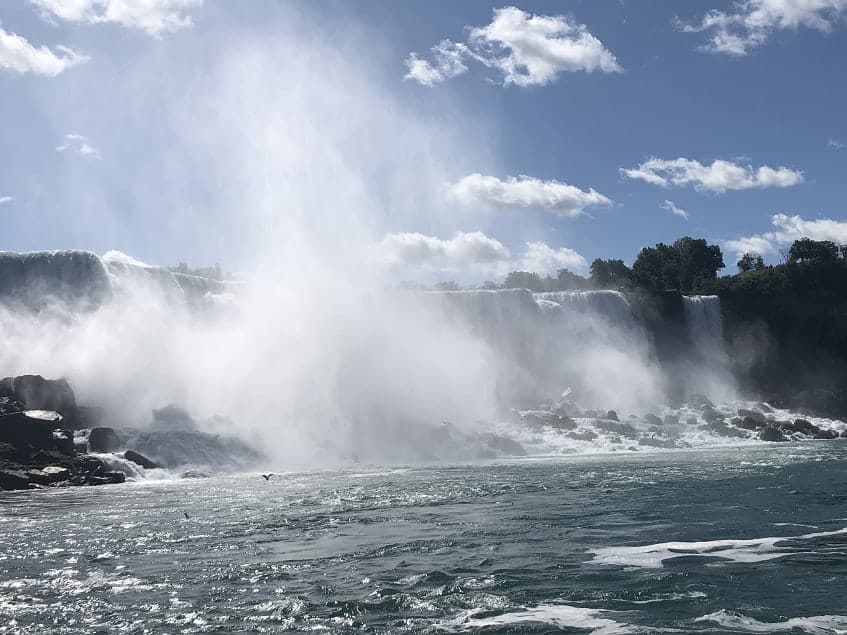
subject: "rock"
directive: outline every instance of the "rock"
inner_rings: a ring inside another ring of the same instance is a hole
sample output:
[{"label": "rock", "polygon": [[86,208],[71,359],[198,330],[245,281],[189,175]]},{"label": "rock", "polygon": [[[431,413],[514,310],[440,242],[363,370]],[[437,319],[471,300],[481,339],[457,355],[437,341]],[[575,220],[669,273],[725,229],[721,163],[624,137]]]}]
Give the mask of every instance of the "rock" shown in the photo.
[{"label": "rock", "polygon": [[0,489],[9,491],[12,490],[20,490],[29,489],[30,481],[24,472],[13,470],[0,470]]},{"label": "rock", "polygon": [[763,427],[767,425],[767,419],[764,413],[746,409],[738,409],[737,413],[739,417],[745,420],[751,420],[758,427]]},{"label": "rock", "polygon": [[124,453],[124,458],[146,469],[155,469],[159,467],[156,463],[139,453],[132,450],[129,450]]},{"label": "rock", "polygon": [[637,432],[634,427],[627,423],[623,423],[607,420],[596,420],[592,422],[596,428],[605,431],[614,433],[632,438],[637,438]]},{"label": "rock", "polygon": [[840,433],[840,438],[847,438],[847,429],[846,429]]},{"label": "rock", "polygon": [[[72,416],[76,408],[75,397],[72,389],[65,379],[48,380],[39,375],[22,375],[12,379],[12,384],[15,396],[24,405],[27,410],[42,410],[55,411],[67,416]],[[6,378],[5,382],[12,378]]]},{"label": "rock", "polygon": [[793,431],[812,436],[819,434],[821,429],[805,419],[797,418],[791,427]]},{"label": "rock", "polygon": [[557,429],[573,430],[577,427],[576,423],[567,416],[563,416],[550,412],[535,411],[526,413],[522,417],[522,422],[530,428],[537,429],[547,426]]},{"label": "rock", "polygon": [[667,414],[663,418],[664,425],[679,425],[679,417],[675,415]]},{"label": "rock", "polygon": [[722,436],[736,438],[747,438],[747,436],[741,431],[731,427],[721,420],[707,422],[703,429],[705,429],[718,434]]},{"label": "rock", "polygon": [[56,450],[64,454],[71,455],[75,454],[75,448],[73,435],[70,431],[59,428],[60,429],[54,429],[53,433],[53,437]]},{"label": "rock", "polygon": [[705,421],[710,422],[722,421],[723,416],[711,406],[708,406],[703,409],[702,416]]},{"label": "rock", "polygon": [[768,404],[765,402],[761,402],[758,407],[765,413],[769,413],[773,412],[773,408]]},{"label": "rock", "polygon": [[50,475],[39,469],[31,469],[25,471],[25,476],[29,479],[30,483],[35,483],[39,485],[45,486],[49,485],[53,481]]},{"label": "rock", "polygon": [[21,412],[16,412],[0,415],[0,442],[8,443],[22,450],[27,447],[33,450],[56,450],[56,441],[53,434],[54,430],[61,427],[62,417],[58,413],[50,411],[43,411],[32,410]]},{"label": "rock", "polygon": [[648,413],[643,416],[643,420],[650,425],[654,425],[659,426],[663,424],[663,421],[656,414]]},{"label": "rock", "polygon": [[615,421],[619,421],[619,419],[618,415],[615,410],[609,410],[606,414],[605,418],[611,420]]},{"label": "rock", "polygon": [[647,437],[645,438],[638,438],[638,445],[641,446],[654,447],[661,448],[675,448],[675,442],[671,439],[667,439],[651,438]]},{"label": "rock", "polygon": [[91,429],[88,439],[88,443],[89,447],[92,452],[109,453],[117,451],[121,446],[121,439],[113,429],[109,427],[99,427]]},{"label": "rock", "polygon": [[714,406],[710,399],[704,395],[698,393],[694,393],[689,396],[688,400],[689,404],[696,408],[713,408]]},{"label": "rock", "polygon": [[829,440],[838,438],[838,433],[833,430],[821,430],[815,434],[815,439]]},{"label": "rock", "polygon": [[764,441],[773,442],[781,442],[786,441],[781,430],[770,426],[762,429],[759,434],[759,438]]},{"label": "rock", "polygon": [[105,471],[100,474],[90,476],[87,484],[92,485],[117,484],[124,483],[126,479],[126,475],[122,472],[116,471]]},{"label": "rock", "polygon": [[[749,416],[743,416],[745,417],[735,424],[737,427],[748,430],[755,430],[762,427],[766,427],[764,423],[760,423],[759,420]],[[732,420],[734,422],[738,420],[738,417]]]},{"label": "rock", "polygon": [[686,424],[689,425],[696,425],[699,423],[697,417],[693,416],[689,416],[686,420]]},{"label": "rock", "polygon": [[45,466],[41,471],[49,476],[52,482],[62,481],[68,478],[70,474],[69,469],[64,467],[58,466]]},{"label": "rock", "polygon": [[178,406],[172,404],[160,409],[153,409],[153,421],[151,429],[165,431],[193,432],[197,430],[197,424],[187,412]]},{"label": "rock", "polygon": [[598,435],[592,431],[587,430],[580,432],[569,432],[566,437],[576,440],[586,441],[590,441],[596,439]]},{"label": "rock", "polygon": [[190,470],[180,474],[180,478],[188,479],[189,478],[208,478],[210,474],[197,470]]},{"label": "rock", "polygon": [[489,448],[511,456],[525,456],[526,452],[521,444],[511,439],[491,434],[485,434],[480,436],[482,440]]}]

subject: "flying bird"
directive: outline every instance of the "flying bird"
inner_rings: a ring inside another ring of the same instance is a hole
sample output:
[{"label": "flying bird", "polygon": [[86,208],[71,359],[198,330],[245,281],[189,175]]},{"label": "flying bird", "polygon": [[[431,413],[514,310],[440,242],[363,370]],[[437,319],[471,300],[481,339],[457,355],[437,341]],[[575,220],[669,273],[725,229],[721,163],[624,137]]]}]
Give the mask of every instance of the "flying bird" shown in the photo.
[{"label": "flying bird", "polygon": [[184,512],[184,517],[187,519],[191,518],[190,517],[188,513],[186,512]]},{"label": "flying bird", "polygon": [[274,474],[272,473],[268,473],[270,474],[263,474],[261,475],[267,482]]}]

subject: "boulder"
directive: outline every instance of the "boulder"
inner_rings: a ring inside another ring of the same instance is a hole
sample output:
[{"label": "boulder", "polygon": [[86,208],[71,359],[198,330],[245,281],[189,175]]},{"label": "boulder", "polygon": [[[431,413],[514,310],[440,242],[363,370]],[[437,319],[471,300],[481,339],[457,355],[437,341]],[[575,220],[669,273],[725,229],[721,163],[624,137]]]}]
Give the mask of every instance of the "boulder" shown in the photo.
[{"label": "boulder", "polygon": [[722,421],[723,417],[720,413],[711,406],[708,406],[703,409],[702,416],[705,421],[710,422]]},{"label": "boulder", "polygon": [[42,486],[47,486],[53,481],[50,475],[39,469],[28,469],[24,473],[31,483],[35,483]]},{"label": "boulder", "polygon": [[834,430],[821,430],[815,434],[815,439],[829,440],[838,438],[838,432]]},{"label": "boulder", "polygon": [[675,442],[671,439],[665,439],[645,437],[638,439],[638,445],[641,446],[661,448],[665,448],[667,449],[675,447]]},{"label": "boulder", "polygon": [[679,417],[675,415],[668,414],[664,416],[663,421],[665,425],[675,425],[679,424]]},{"label": "boulder", "polygon": [[91,429],[88,439],[88,444],[91,452],[109,453],[117,451],[121,446],[121,440],[113,428],[107,427],[100,427]]},{"label": "boulder", "polygon": [[761,423],[758,419],[750,416],[744,416],[743,419],[735,418],[734,417],[733,422],[737,427],[748,430],[755,430],[762,427],[765,427],[766,423]]},{"label": "boulder", "polygon": [[491,449],[495,450],[507,455],[514,456],[525,456],[526,452],[521,444],[511,439],[491,434],[485,434],[481,436],[482,441]]},{"label": "boulder", "polygon": [[15,396],[28,410],[44,410],[55,411],[68,416],[72,415],[76,409],[75,396],[66,379],[48,380],[39,375],[23,375],[11,379]]},{"label": "boulder", "polygon": [[90,476],[87,484],[92,485],[117,484],[124,483],[126,479],[126,475],[122,472],[118,471],[104,471],[99,474]]},{"label": "boulder", "polygon": [[29,489],[30,484],[30,480],[24,472],[13,470],[0,470],[0,489],[9,491],[10,490],[22,490]]},{"label": "boulder", "polygon": [[783,434],[782,431],[776,428],[768,426],[762,429],[759,434],[759,438],[764,441],[773,442],[780,442],[787,441]]},{"label": "boulder", "polygon": [[53,437],[55,449],[63,454],[71,455],[75,454],[75,448],[73,435],[70,431],[59,428],[53,430]]},{"label": "boulder", "polygon": [[793,431],[802,433],[807,435],[814,436],[820,433],[821,429],[805,419],[799,418],[795,419],[791,427]]},{"label": "boulder", "polygon": [[656,415],[651,413],[644,414],[643,420],[650,425],[654,425],[659,426],[663,424],[663,420]]},{"label": "boulder", "polygon": [[609,410],[606,414],[605,418],[611,420],[615,421],[619,421],[619,419],[618,415],[615,410]]},{"label": "boulder", "polygon": [[61,481],[67,479],[70,475],[68,468],[59,466],[45,466],[41,471],[49,476],[52,482],[56,482]]},{"label": "boulder", "polygon": [[738,409],[737,414],[744,420],[750,420],[758,427],[763,427],[767,425],[767,419],[764,413],[746,409]]},{"label": "boulder", "polygon": [[156,463],[139,453],[132,450],[129,450],[124,453],[124,458],[146,469],[155,469],[159,467]]},{"label": "boulder", "polygon": [[56,446],[56,441],[53,434],[56,429],[61,427],[62,417],[58,413],[50,411],[43,411],[32,410],[21,412],[16,412],[0,415],[0,442],[8,443],[20,449],[29,448],[36,450],[54,450]]}]

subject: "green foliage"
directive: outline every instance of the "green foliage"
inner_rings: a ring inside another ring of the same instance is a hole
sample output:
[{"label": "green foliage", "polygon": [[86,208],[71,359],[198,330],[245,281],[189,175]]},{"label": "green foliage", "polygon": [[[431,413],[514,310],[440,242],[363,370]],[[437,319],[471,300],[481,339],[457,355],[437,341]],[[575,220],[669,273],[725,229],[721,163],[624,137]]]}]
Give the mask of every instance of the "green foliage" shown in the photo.
[{"label": "green foliage", "polygon": [[839,247],[834,243],[830,241],[815,241],[808,238],[801,238],[793,243],[789,251],[788,260],[788,264],[807,264],[817,266],[830,266],[836,264],[839,259]]},{"label": "green foliage", "polygon": [[684,237],[669,245],[661,243],[642,249],[634,262],[632,270],[635,281],[641,286],[659,290],[676,290],[686,293],[701,291],[711,286],[713,281],[717,278],[717,271],[725,267],[722,254],[719,247],[715,245],[708,245],[704,239],[696,239],[689,237]]},{"label": "green foliage", "polygon": [[625,288],[631,286],[633,282],[633,273],[622,260],[608,259],[607,261],[597,257],[591,264],[590,269],[590,280],[592,285],[597,288]]},{"label": "green foliage", "polygon": [[755,252],[746,252],[737,262],[737,266],[740,272],[758,271],[764,269],[765,267],[764,261],[761,255]]},{"label": "green foliage", "polygon": [[505,289],[522,288],[528,289],[534,292],[564,291],[585,289],[589,287],[589,281],[584,278],[565,269],[560,269],[555,278],[548,276],[543,278],[534,272],[514,271],[507,275],[501,287]]}]

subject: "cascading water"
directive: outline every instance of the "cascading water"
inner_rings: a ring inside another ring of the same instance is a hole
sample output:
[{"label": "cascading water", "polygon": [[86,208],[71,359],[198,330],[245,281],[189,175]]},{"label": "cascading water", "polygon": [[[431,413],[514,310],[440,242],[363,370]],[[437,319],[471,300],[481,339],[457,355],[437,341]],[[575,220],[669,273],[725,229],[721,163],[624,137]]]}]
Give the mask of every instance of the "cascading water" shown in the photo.
[{"label": "cascading water", "polygon": [[720,298],[715,295],[694,295],[682,297],[688,335],[693,345],[692,358],[689,371],[691,388],[690,392],[706,394],[718,399],[725,400],[735,398],[734,381],[730,371],[724,342]]}]

